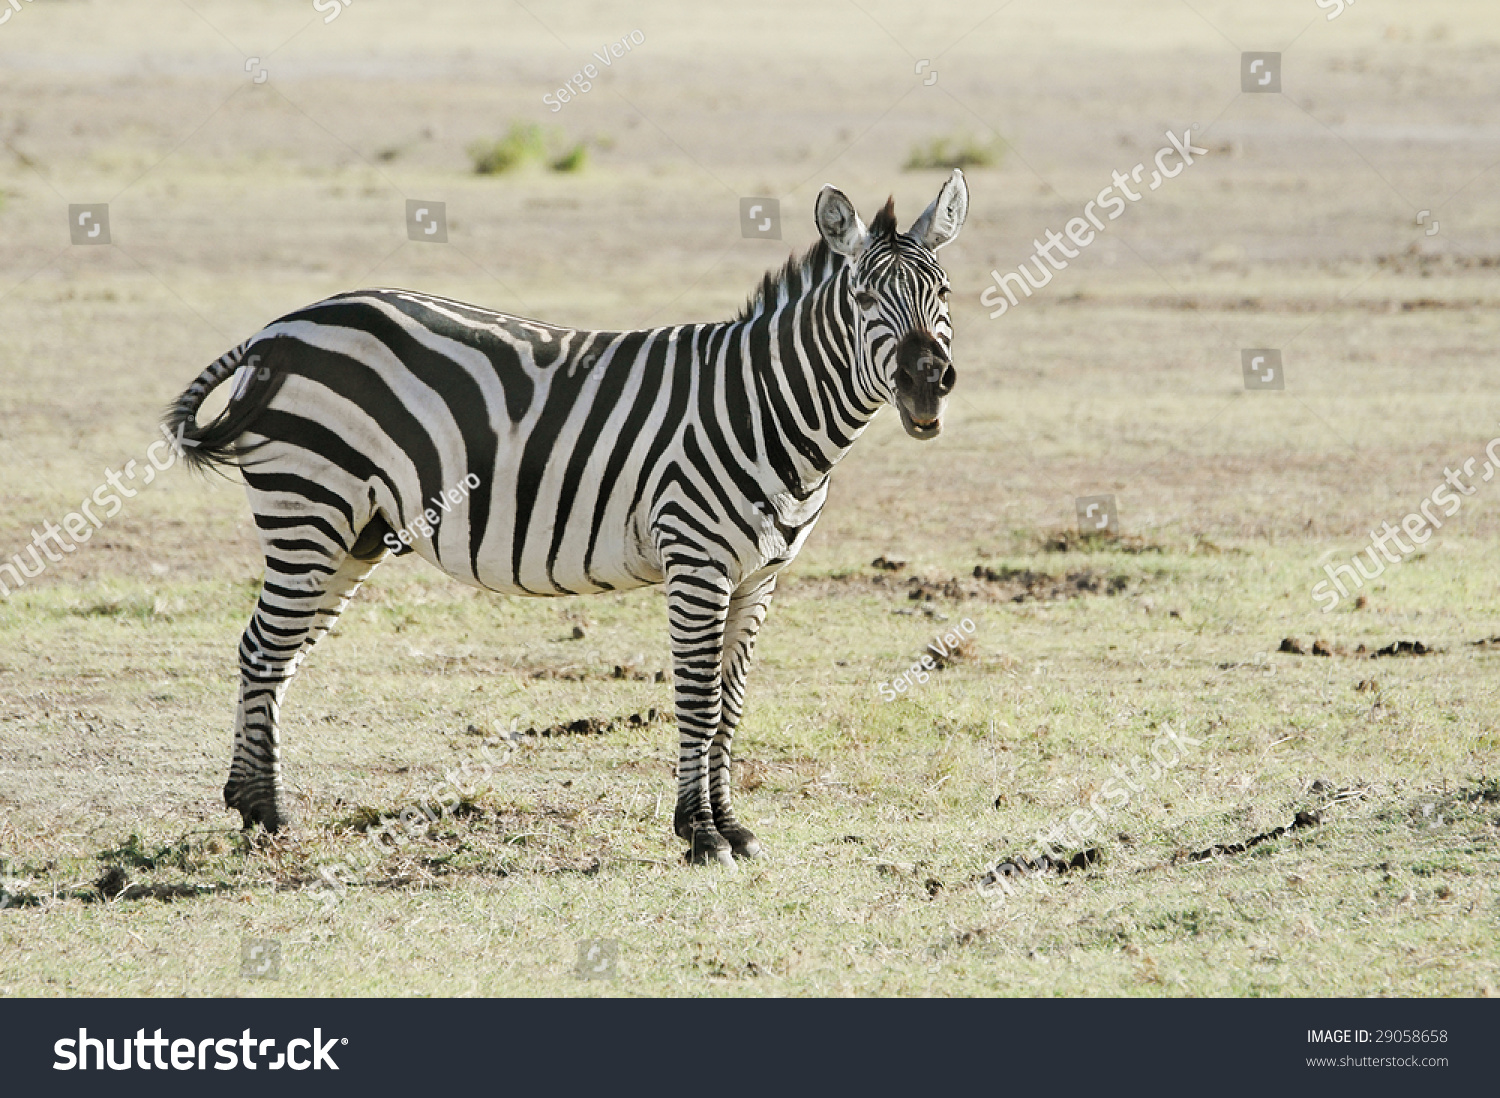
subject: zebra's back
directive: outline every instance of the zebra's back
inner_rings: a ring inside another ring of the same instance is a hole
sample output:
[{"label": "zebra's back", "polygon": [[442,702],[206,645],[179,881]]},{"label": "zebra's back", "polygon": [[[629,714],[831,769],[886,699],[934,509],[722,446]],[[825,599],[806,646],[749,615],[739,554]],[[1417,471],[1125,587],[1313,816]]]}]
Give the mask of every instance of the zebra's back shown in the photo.
[{"label": "zebra's back", "polygon": [[345,522],[355,537],[377,516],[389,527],[381,536],[386,548],[415,552],[464,582],[509,594],[558,595],[637,587],[662,580],[661,564],[649,531],[657,478],[651,475],[676,446],[691,403],[692,371],[676,367],[692,353],[693,327],[631,332],[593,332],[554,327],[440,298],[390,289],[341,294],[272,322],[250,342],[245,361],[250,377],[235,399],[252,401],[257,383],[276,386],[243,438],[254,453],[245,470],[255,512],[273,514],[306,506],[308,497],[285,477],[316,483],[350,504]]}]

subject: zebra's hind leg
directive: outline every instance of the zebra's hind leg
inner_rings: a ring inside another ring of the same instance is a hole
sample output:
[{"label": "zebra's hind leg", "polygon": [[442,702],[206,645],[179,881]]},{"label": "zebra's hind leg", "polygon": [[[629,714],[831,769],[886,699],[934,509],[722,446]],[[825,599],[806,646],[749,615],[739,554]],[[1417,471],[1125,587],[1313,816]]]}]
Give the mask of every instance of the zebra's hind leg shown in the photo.
[{"label": "zebra's hind leg", "polygon": [[765,619],[775,584],[774,575],[748,590],[736,592],[729,603],[722,664],[722,708],[719,725],[709,750],[709,784],[711,808],[716,829],[730,845],[734,856],[754,859],[761,851],[760,843],[751,830],[738,821],[731,806],[731,782],[730,767],[733,736],[743,712],[746,682],[758,633]]},{"label": "zebra's hind leg", "polygon": [[[262,532],[267,548],[267,570],[260,597],[239,645],[240,683],[229,777],[223,791],[226,806],[239,811],[246,830],[258,823],[271,833],[291,824],[282,783],[279,712],[287,687],[307,653],[332,626],[354,593],[386,553],[376,538],[361,536],[351,550],[326,545],[327,535],[311,539],[281,529]],[[364,532],[388,529],[380,519]]]},{"label": "zebra's hind leg", "polygon": [[715,825],[709,786],[709,752],[720,725],[722,709],[722,664],[726,622],[730,601],[730,584],[723,572],[709,562],[676,560],[667,555],[668,616],[674,667],[675,713],[679,731],[678,791],[674,820],[675,832],[691,844],[687,859],[696,864],[716,862],[733,865],[732,846]]}]

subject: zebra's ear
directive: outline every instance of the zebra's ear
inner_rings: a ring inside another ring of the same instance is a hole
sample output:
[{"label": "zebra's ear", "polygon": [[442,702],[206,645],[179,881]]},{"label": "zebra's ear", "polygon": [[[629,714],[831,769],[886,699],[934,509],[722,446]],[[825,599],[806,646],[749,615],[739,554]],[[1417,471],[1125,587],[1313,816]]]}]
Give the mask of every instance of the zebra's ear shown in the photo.
[{"label": "zebra's ear", "polygon": [[916,220],[908,234],[933,251],[941,248],[956,238],[966,218],[968,198],[966,185],[960,170],[955,169],[932,203]]},{"label": "zebra's ear", "polygon": [[818,195],[815,206],[815,220],[822,238],[835,253],[853,258],[863,251],[867,241],[867,230],[848,197],[840,191],[830,185],[825,185]]}]

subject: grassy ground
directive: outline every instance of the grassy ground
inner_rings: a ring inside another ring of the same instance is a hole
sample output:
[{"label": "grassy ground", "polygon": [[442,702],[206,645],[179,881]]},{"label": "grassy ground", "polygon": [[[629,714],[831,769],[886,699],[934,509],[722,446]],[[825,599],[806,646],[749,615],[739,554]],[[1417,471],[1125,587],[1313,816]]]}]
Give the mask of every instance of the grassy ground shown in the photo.
[{"label": "grassy ground", "polygon": [[[731,315],[765,269],[809,242],[811,197],[828,178],[869,208],[892,191],[906,221],[934,194],[942,173],[900,170],[912,148],[944,133],[1005,142],[999,163],[971,170],[972,220],[949,250],[960,383],[943,438],[923,447],[881,417],[837,474],[825,519],[772,605],[738,748],[737,801],[768,853],[736,874],[686,868],[670,828],[674,729],[627,718],[671,707],[660,594],[547,602],[479,597],[406,560],[382,566],[293,686],[285,714],[288,778],[301,827],[281,842],[243,837],[218,801],[228,762],[235,648],[260,570],[242,491],[172,471],[140,490],[88,543],[0,602],[0,995],[975,994],[1475,995],[1500,985],[1500,766],[1496,650],[1474,643],[1500,634],[1500,486],[1483,482],[1436,538],[1327,616],[1310,595],[1326,564],[1345,561],[1500,433],[1491,359],[1498,334],[1493,60],[1500,22],[1482,5],[1361,3],[1330,24],[1311,3],[1204,7],[1143,3],[1123,22],[1112,4],[1015,5],[980,27],[966,9],[774,12],[728,29],[667,4],[543,15],[556,33],[461,2],[415,25],[373,0],[326,24],[268,5],[199,5],[200,18],[139,3],[26,5],[0,33],[0,192],[0,561],[147,449],[157,411],[209,360],[283,311],[358,284],[408,285],[565,322],[617,326]],[[1141,204],[1034,298],[993,322],[977,300],[992,268],[1012,269],[1105,183],[1193,120],[1208,126],[1209,157]],[[1078,811],[1171,730],[1196,742],[1087,838],[1103,862],[996,897],[984,874]],[[598,137],[582,173],[475,177],[462,150],[519,118]],[[361,826],[428,800],[454,766],[498,760],[461,805],[399,849],[374,850]],[[602,43],[639,25],[647,44],[554,119],[539,99]],[[878,690],[965,616],[976,628],[964,657],[892,703]],[[1284,97],[1238,95],[1236,48],[1283,48],[1291,91]],[[114,248],[68,248],[60,234],[66,203],[110,199]],[[1095,545],[1072,538],[1075,496],[1114,493],[1126,537]],[[403,244],[403,198],[447,201],[451,247]],[[737,194],[783,196],[783,242],[740,238]],[[1284,349],[1287,391],[1245,392],[1238,352],[1259,345]],[[253,938],[281,944],[279,980],[245,979],[240,948]],[[618,942],[612,980],[579,977],[580,942]],[[626,719],[598,735],[516,735],[585,719]],[[914,80],[906,46],[936,60],[937,85]],[[253,52],[272,75],[257,87],[240,67]],[[1369,658],[1403,639],[1431,654]],[[1415,226],[1417,208],[1437,210],[1441,233]],[[1258,842],[1303,812],[1319,821]]]},{"label": "grassy ground", "polygon": [[[682,868],[671,832],[670,729],[620,727],[597,736],[522,736],[513,751],[481,745],[500,733],[669,706],[666,685],[612,677],[665,666],[657,595],[571,604],[483,600],[401,567],[377,578],[297,683],[288,721],[288,763],[305,831],[290,842],[247,843],[213,802],[224,757],[231,640],[253,597],[247,584],[56,586],[23,600],[4,620],[8,678],[29,684],[4,713],[8,741],[30,744],[6,758],[9,783],[56,796],[5,822],[13,895],[28,904],[0,920],[7,994],[438,994],[617,991],[643,993],[1477,994],[1494,987],[1497,804],[1494,657],[1460,623],[1424,607],[1456,578],[1425,560],[1405,566],[1406,590],[1327,623],[1302,615],[1292,633],[1347,649],[1422,638],[1436,655],[1379,659],[1275,653],[1309,563],[1294,553],[1208,553],[1199,545],[1156,553],[1084,552],[988,557],[983,565],[1124,578],[1124,591],[1012,603],[1019,586],[968,580],[973,598],[911,601],[898,577],[867,568],[789,583],[767,634],[737,777],[743,813],[768,841],[768,859],[735,875]],[[1061,878],[1031,878],[1006,899],[980,884],[982,873],[1085,805],[1118,765],[1143,760],[1166,726],[1199,741],[1109,819],[1102,867]],[[441,796],[442,775],[467,760],[473,797],[398,851],[374,853],[358,824]],[[934,635],[966,615],[976,626],[973,652],[893,704],[877,694]],[[617,939],[622,953],[614,982],[581,982],[573,972],[580,939]],[[242,938],[282,943],[280,982],[246,985],[237,967]],[[1298,810],[1322,810],[1322,824],[1201,863],[1180,856],[1289,825]],[[921,567],[926,579],[962,571],[953,557]]]}]

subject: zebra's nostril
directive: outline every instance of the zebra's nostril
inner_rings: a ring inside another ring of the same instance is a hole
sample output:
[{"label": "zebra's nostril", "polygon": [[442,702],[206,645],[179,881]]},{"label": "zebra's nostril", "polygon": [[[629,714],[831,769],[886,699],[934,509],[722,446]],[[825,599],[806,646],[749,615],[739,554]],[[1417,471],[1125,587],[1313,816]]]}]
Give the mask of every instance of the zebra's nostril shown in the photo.
[{"label": "zebra's nostril", "polygon": [[943,372],[940,382],[940,391],[944,395],[950,392],[956,385],[956,372],[950,364]]}]

